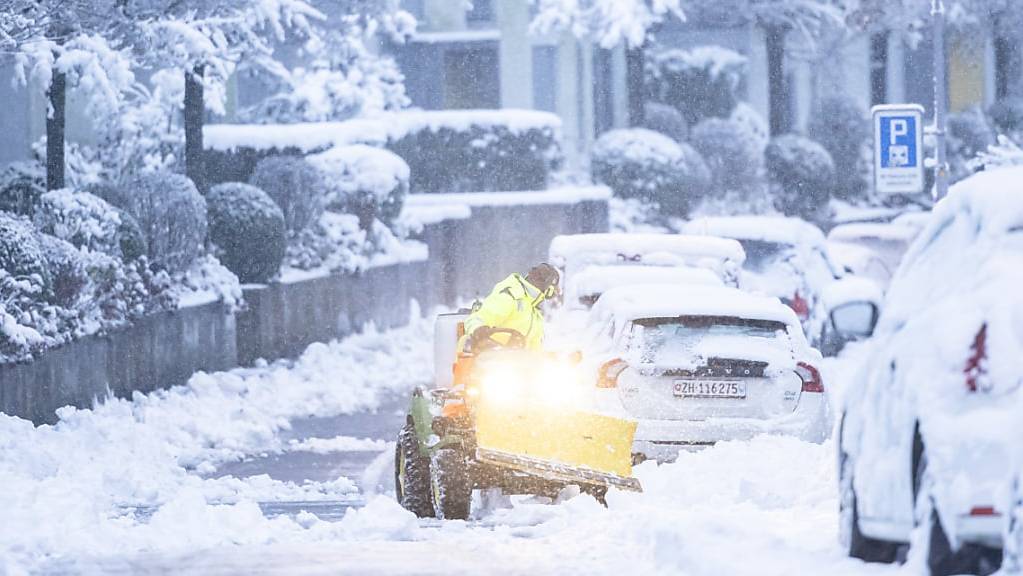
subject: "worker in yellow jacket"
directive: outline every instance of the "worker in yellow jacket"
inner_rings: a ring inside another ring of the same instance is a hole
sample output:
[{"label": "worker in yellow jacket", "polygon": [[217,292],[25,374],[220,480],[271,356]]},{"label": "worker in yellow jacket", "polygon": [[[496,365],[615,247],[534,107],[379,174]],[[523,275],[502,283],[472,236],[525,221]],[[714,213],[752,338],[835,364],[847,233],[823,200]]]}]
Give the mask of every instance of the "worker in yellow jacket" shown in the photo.
[{"label": "worker in yellow jacket", "polygon": [[548,264],[542,263],[534,267],[524,276],[514,273],[498,283],[480,305],[464,322],[468,350],[477,349],[482,342],[491,339],[501,344],[507,344],[511,338],[507,333],[494,333],[493,328],[513,329],[524,336],[526,349],[539,350],[542,345],[544,330],[544,318],[539,306],[543,301],[553,297],[556,293],[559,281],[558,271]]}]

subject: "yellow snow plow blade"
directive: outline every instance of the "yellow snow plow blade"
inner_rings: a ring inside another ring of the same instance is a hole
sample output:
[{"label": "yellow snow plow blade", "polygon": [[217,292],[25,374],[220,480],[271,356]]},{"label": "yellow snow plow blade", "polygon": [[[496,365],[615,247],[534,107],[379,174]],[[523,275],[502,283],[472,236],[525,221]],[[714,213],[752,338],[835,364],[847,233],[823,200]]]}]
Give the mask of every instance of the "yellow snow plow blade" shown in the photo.
[{"label": "yellow snow plow blade", "polygon": [[604,415],[531,404],[511,406],[481,402],[477,409],[476,420],[477,459],[501,466],[514,468],[554,480],[611,486],[641,492],[640,482],[632,477],[632,445],[637,423]]}]

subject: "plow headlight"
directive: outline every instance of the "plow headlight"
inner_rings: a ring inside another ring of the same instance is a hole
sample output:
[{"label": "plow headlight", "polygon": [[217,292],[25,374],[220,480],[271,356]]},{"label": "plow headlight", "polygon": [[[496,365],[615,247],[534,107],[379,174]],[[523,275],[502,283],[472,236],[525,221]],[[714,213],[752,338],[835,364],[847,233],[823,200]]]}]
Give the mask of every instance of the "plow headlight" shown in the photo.
[{"label": "plow headlight", "polygon": [[570,405],[579,399],[581,378],[577,366],[568,362],[550,361],[535,364],[504,363],[488,366],[482,376],[480,383],[480,396],[483,401],[495,403],[533,403],[547,405]]}]

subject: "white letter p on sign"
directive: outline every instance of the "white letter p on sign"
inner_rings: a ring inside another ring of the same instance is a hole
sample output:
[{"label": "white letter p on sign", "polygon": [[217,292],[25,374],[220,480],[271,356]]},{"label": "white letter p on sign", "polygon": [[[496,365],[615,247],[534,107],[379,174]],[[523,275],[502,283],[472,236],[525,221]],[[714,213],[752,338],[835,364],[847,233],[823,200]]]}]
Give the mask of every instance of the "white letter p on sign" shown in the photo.
[{"label": "white letter p on sign", "polygon": [[902,119],[892,119],[890,129],[890,144],[895,146],[898,142],[898,139],[908,135],[908,124],[906,120]]}]

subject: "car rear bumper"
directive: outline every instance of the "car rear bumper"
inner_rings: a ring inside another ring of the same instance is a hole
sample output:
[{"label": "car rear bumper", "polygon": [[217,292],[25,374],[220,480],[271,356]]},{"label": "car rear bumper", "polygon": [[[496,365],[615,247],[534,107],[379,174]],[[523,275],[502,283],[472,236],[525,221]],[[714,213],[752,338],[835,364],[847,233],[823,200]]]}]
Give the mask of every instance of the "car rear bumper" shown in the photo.
[{"label": "car rear bumper", "polygon": [[742,441],[766,434],[792,436],[808,442],[820,443],[825,440],[829,432],[826,411],[826,401],[822,394],[813,394],[814,398],[807,398],[805,393],[797,409],[789,415],[770,419],[730,418],[699,420],[669,420],[639,419],[632,452],[657,461],[666,461],[674,459],[680,451],[701,449],[722,441]]}]

